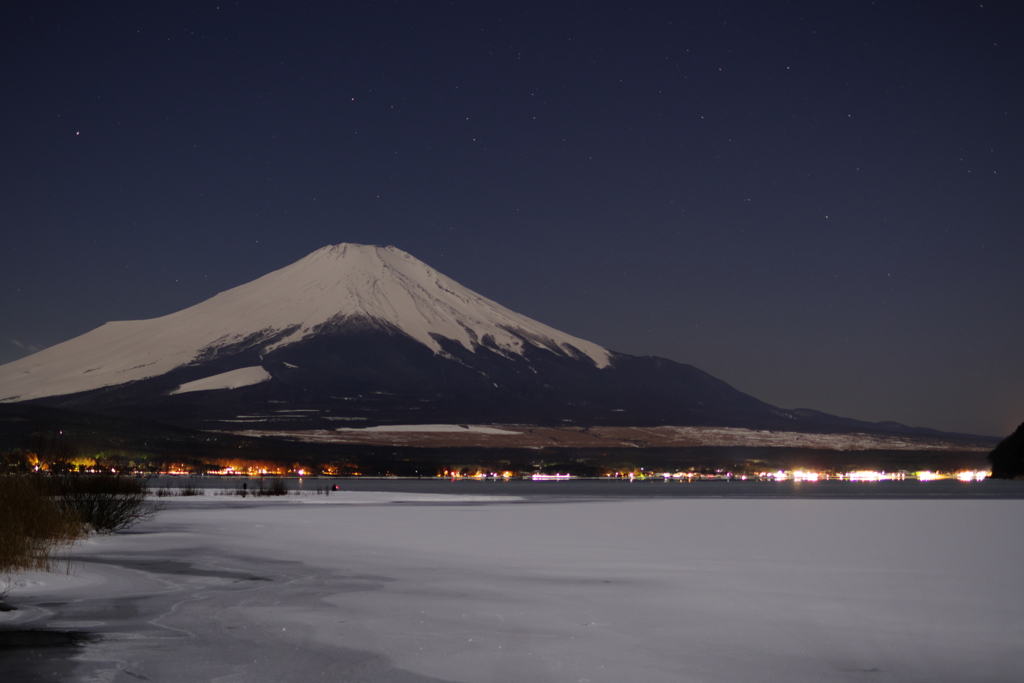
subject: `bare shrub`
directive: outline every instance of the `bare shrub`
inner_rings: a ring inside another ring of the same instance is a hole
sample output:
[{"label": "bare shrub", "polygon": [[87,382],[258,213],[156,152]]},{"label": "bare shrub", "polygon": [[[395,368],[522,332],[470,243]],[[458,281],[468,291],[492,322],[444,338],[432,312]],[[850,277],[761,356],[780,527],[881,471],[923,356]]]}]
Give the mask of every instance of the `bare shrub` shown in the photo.
[{"label": "bare shrub", "polygon": [[63,474],[47,477],[43,488],[54,500],[61,509],[74,515],[86,526],[99,533],[110,533],[128,528],[134,524],[150,517],[162,507],[157,504],[146,502],[147,491],[146,480],[116,473],[104,474]]},{"label": "bare shrub", "polygon": [[192,483],[179,487],[178,496],[200,496],[205,494],[205,490]]},{"label": "bare shrub", "polygon": [[54,552],[62,546],[67,545],[86,535],[86,529],[75,514],[70,514],[42,492],[37,484],[38,477],[31,475],[0,475],[0,574],[9,574],[16,571],[41,570],[50,569]]},{"label": "bare shrub", "polygon": [[262,480],[260,480],[258,487],[254,493],[257,496],[282,496],[288,493],[286,484],[282,478],[272,479],[268,485]]},{"label": "bare shrub", "polygon": [[174,497],[195,496],[205,495],[205,489],[201,488],[194,484],[190,483],[172,488],[169,482],[162,487],[150,492],[155,494],[158,498]]}]

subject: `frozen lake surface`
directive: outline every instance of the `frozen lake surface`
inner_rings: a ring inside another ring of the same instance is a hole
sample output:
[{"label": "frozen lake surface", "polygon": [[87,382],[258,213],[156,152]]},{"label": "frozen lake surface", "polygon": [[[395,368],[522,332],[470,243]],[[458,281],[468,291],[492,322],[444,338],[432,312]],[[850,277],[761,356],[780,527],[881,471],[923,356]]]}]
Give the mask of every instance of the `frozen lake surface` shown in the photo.
[{"label": "frozen lake surface", "polygon": [[631,494],[485,484],[439,489],[430,482],[359,482],[360,490],[259,499],[212,495],[167,499],[168,509],[126,533],[89,539],[73,548],[69,574],[19,574],[3,602],[17,609],[0,613],[0,668],[6,681],[386,681],[537,682],[707,681],[1018,681],[1024,654],[1024,595],[1019,578],[1024,556],[1019,527],[1024,511],[1019,486],[994,482],[925,495],[855,496],[849,497]]}]

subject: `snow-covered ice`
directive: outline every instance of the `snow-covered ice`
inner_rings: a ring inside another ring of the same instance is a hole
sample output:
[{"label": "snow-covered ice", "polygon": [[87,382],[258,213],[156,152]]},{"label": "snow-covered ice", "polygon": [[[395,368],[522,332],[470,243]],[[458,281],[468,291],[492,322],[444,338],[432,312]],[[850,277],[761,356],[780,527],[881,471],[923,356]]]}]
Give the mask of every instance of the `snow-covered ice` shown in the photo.
[{"label": "snow-covered ice", "polygon": [[[459,681],[463,682],[782,681],[1018,681],[1024,656],[1024,597],[1019,581],[1024,545],[1018,542],[1022,500],[755,499],[701,498],[574,500],[339,492],[331,495],[260,499],[212,496],[170,500],[168,509],[128,533],[88,539],[72,552],[71,574],[19,576],[6,600],[19,610],[0,613],[0,627],[79,629],[99,638],[68,649],[74,657],[62,660],[55,653],[32,673],[40,680],[95,681]],[[0,668],[18,665],[19,650],[0,651]]]}]

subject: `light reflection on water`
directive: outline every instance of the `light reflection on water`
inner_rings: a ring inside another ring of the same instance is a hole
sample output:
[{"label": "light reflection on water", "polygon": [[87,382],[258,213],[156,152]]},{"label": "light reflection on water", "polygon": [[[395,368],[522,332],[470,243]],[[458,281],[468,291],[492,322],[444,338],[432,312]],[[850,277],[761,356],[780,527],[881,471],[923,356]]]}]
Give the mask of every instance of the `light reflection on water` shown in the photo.
[{"label": "light reflection on water", "polygon": [[[685,481],[654,479],[630,481],[622,479],[576,479],[568,481],[411,479],[387,478],[326,478],[307,477],[284,479],[288,490],[314,493],[338,486],[339,491],[451,494],[524,497],[530,499],[627,498],[685,498],[689,497],[887,499],[1024,499],[1024,481],[987,480],[967,482],[950,479],[935,481]],[[250,492],[259,486],[259,478],[208,476],[201,477],[184,476],[180,477],[156,477],[149,480],[151,490],[168,487],[172,490],[185,486],[203,488],[210,494],[224,490],[234,491],[246,484]]]}]

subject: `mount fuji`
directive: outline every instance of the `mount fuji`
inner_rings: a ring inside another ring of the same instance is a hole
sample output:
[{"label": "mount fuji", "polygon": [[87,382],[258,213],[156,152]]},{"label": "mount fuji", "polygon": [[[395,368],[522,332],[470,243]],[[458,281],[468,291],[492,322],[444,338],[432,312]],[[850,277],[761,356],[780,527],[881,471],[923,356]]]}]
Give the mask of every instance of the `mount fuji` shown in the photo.
[{"label": "mount fuji", "polygon": [[808,411],[786,411],[753,398],[694,367],[665,359],[621,354],[567,334],[512,311],[464,287],[396,247],[343,244],[323,248],[286,267],[173,314],[149,320],[111,322],[78,337],[0,367],[0,402],[20,402],[149,419],[190,427],[232,429],[258,422],[261,427],[314,428],[392,424],[467,423],[518,423],[558,425],[704,425],[828,432],[869,427],[893,432],[908,429],[893,423],[874,425]]}]

